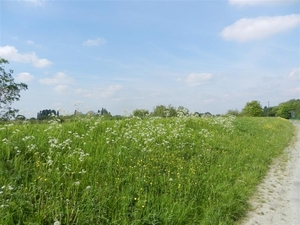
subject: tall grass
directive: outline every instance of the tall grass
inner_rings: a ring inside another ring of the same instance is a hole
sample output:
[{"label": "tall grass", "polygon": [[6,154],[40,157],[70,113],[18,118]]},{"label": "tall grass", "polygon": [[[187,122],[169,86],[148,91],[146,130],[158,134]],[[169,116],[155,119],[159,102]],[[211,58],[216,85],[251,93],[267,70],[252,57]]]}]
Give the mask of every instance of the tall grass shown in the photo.
[{"label": "tall grass", "polygon": [[5,124],[0,126],[0,224],[36,225],[41,224],[119,224],[124,225],[145,224],[233,224],[239,221],[249,207],[247,202],[259,181],[263,178],[273,158],[280,154],[288,144],[293,134],[293,126],[286,120],[274,118],[194,117],[182,117],[180,118],[129,118],[121,120],[108,120],[101,118],[85,118],[62,124],[55,121],[45,124]]}]

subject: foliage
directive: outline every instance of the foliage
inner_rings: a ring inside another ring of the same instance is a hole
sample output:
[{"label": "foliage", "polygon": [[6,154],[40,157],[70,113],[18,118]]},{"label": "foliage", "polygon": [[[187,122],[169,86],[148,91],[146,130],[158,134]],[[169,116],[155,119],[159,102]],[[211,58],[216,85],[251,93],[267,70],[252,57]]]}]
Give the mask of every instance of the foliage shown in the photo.
[{"label": "foliage", "polygon": [[93,110],[89,110],[86,114],[88,116],[95,116],[96,114]]},{"label": "foliage", "polygon": [[226,114],[227,115],[236,116],[240,116],[241,114],[237,109],[235,110],[228,110]]},{"label": "foliage", "polygon": [[180,106],[177,108],[176,115],[179,116],[188,116],[189,114],[189,110],[186,108],[182,106]]},{"label": "foliage", "polygon": [[16,101],[20,101],[20,92],[21,90],[25,90],[29,87],[26,84],[22,83],[15,83],[13,76],[12,78],[13,70],[8,70],[10,71],[6,72],[4,67],[3,64],[6,64],[10,63],[6,60],[2,58],[0,58],[0,118],[7,120],[12,118],[15,117],[18,110],[11,107],[11,104]]},{"label": "foliage", "polygon": [[255,187],[264,176],[273,157],[277,156],[288,144],[293,132],[293,125],[285,120],[276,118],[194,117],[181,117],[163,118],[153,117],[142,119],[135,117],[125,119],[111,120],[100,117],[75,117],[79,119],[60,124],[55,121],[38,124],[5,124],[0,126],[0,207],[0,225],[19,224],[54,224],[54,222],[67,225],[104,224],[136,225],[141,224],[233,224],[240,220],[248,208],[247,201],[255,190]]},{"label": "foliage", "polygon": [[265,106],[263,110],[263,115],[267,117],[275,117],[276,113],[277,107],[269,107]]},{"label": "foliage", "polygon": [[163,105],[159,105],[155,107],[154,108],[152,113],[150,113],[150,116],[157,117],[170,117],[185,116],[189,115],[189,110],[186,108],[182,106],[179,106],[177,109],[171,105],[170,105],[167,107]]},{"label": "foliage", "polygon": [[149,110],[143,109],[137,109],[135,110],[134,110],[132,114],[134,115],[132,116],[140,117],[141,118],[145,117],[149,115]]},{"label": "foliage", "polygon": [[59,111],[56,111],[52,109],[53,110],[49,109],[44,109],[37,113],[37,119],[39,120],[50,119],[50,118],[59,116]]},{"label": "foliage", "polygon": [[98,110],[97,116],[98,115],[106,117],[112,117],[111,113],[106,110],[108,109],[105,108],[100,109],[102,110]]},{"label": "foliage", "polygon": [[293,99],[286,102],[284,102],[278,105],[277,109],[276,107],[276,111],[275,115],[284,118],[288,119],[293,118],[300,118],[300,99]]},{"label": "foliage", "polygon": [[255,101],[247,102],[245,106],[242,110],[243,115],[253,117],[259,117],[263,116],[263,110],[261,105],[258,101],[254,100]]},{"label": "foliage", "polygon": [[105,116],[110,117],[111,115],[110,111],[109,113],[105,108],[100,109],[102,110],[98,110],[98,115],[103,116]]},{"label": "foliage", "polygon": [[263,112],[264,116],[273,117],[281,117],[287,119],[295,119],[300,118],[300,99],[291,99],[291,100],[284,102],[281,103],[277,106],[269,107],[265,106],[263,110]]},{"label": "foliage", "polygon": [[156,106],[155,106],[152,113],[151,112],[151,116],[158,117],[166,117],[167,115],[167,110],[166,106],[162,105],[158,105]]},{"label": "foliage", "polygon": [[169,117],[174,117],[178,116],[179,111],[182,107],[183,110],[185,108],[181,106],[179,106],[176,111],[176,108],[171,105],[169,105],[166,111],[166,116]]},{"label": "foliage", "polygon": [[23,115],[17,115],[15,119],[18,120],[22,121],[26,120],[26,117]]}]

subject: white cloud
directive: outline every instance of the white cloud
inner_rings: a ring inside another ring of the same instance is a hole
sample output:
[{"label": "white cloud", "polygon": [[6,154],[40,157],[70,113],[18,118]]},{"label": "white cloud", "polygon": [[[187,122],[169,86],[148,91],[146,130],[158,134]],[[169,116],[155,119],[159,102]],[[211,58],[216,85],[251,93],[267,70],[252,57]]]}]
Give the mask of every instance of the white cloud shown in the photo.
[{"label": "white cloud", "polygon": [[76,93],[83,95],[85,97],[93,98],[94,97],[107,98],[112,96],[118,91],[122,89],[122,86],[120,85],[111,85],[107,87],[100,87],[92,89],[81,89],[81,88],[76,90]]},{"label": "white cloud", "polygon": [[61,94],[68,90],[69,88],[69,86],[67,85],[60,84],[62,85],[58,85],[54,87],[54,91],[59,94]]},{"label": "white cloud", "polygon": [[212,78],[212,74],[208,73],[202,73],[200,74],[192,73],[190,74],[189,74],[185,80],[185,82],[186,82],[188,86],[198,86],[206,82]]},{"label": "white cloud", "polygon": [[33,41],[29,40],[27,40],[26,43],[28,45],[33,45],[35,43]]},{"label": "white cloud", "polygon": [[300,80],[300,67],[298,68],[293,69],[289,75],[289,79],[294,80]]},{"label": "white cloud", "polygon": [[90,39],[84,42],[83,45],[86,46],[95,46],[102,45],[108,42],[103,38],[97,38],[95,39]]},{"label": "white cloud", "polygon": [[241,42],[245,42],[254,40],[263,39],[269,37],[278,33],[285,32],[298,26],[300,26],[300,14],[290,14],[292,15],[280,16],[268,17],[246,18],[241,19],[237,21],[233,24],[227,27],[222,30],[221,35],[224,39],[228,40],[232,40]]},{"label": "white cloud", "polygon": [[280,4],[284,4],[296,2],[296,0],[229,0],[229,4],[237,6],[250,6],[265,5]]},{"label": "white cloud", "polygon": [[40,59],[34,52],[26,53],[19,53],[17,49],[13,46],[7,46],[9,45],[1,47],[0,45],[0,57],[7,59],[9,61],[13,61],[26,63],[30,63],[37,67],[41,68],[46,67],[52,64],[52,62],[46,59]]},{"label": "white cloud", "polygon": [[21,72],[23,73],[19,73],[15,78],[16,81],[19,82],[25,82],[23,83],[29,82],[34,79],[34,76],[27,72]]},{"label": "white cloud", "polygon": [[112,85],[108,86],[108,89],[106,90],[113,91],[114,91],[122,89],[122,86],[120,85]]},{"label": "white cloud", "polygon": [[70,84],[74,83],[74,80],[70,77],[66,75],[66,74],[62,72],[59,72],[55,74],[52,78],[47,78],[41,79],[38,81],[42,84],[49,85],[57,85]]}]

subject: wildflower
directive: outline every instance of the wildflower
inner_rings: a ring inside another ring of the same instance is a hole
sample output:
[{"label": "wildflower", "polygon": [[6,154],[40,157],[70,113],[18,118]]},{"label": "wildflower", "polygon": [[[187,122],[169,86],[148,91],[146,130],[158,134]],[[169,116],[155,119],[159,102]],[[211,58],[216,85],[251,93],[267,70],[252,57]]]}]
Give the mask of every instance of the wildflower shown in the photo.
[{"label": "wildflower", "polygon": [[78,186],[80,183],[80,181],[77,181],[73,183],[75,184],[73,185]]},{"label": "wildflower", "polygon": [[61,225],[60,221],[56,220],[54,223],[54,225]]},{"label": "wildflower", "polygon": [[35,137],[33,136],[24,136],[26,137],[22,138],[22,141],[26,141],[31,139],[35,139]]},{"label": "wildflower", "polygon": [[35,144],[31,144],[27,146],[28,150],[31,151],[35,149],[36,147],[36,145]]},{"label": "wildflower", "polygon": [[53,160],[49,159],[47,162],[47,163],[50,167],[53,163]]},{"label": "wildflower", "polygon": [[86,172],[86,171],[87,170],[83,169],[78,173],[83,174],[87,173]]}]

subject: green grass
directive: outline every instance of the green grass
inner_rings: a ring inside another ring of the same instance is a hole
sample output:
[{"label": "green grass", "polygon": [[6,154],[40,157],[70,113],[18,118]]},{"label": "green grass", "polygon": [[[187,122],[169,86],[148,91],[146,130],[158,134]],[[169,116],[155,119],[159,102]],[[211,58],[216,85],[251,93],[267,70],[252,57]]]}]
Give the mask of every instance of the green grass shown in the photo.
[{"label": "green grass", "polygon": [[128,225],[141,224],[145,225],[156,224],[176,225],[181,224],[237,224],[249,209],[248,200],[254,192],[255,187],[264,176],[272,159],[280,154],[292,138],[294,129],[291,123],[286,120],[275,118],[254,118],[210,117],[204,118],[184,117],[182,118],[149,118],[145,119],[131,118],[120,120],[110,120],[95,118],[82,118],[78,120],[60,124],[53,121],[47,124],[4,124],[0,126],[0,224],[45,225],[58,221],[62,224],[113,224]]}]

